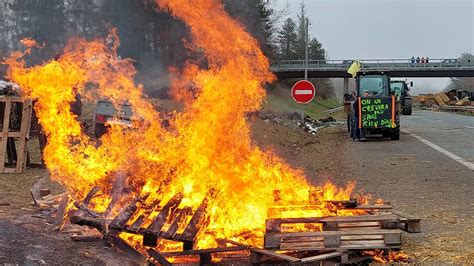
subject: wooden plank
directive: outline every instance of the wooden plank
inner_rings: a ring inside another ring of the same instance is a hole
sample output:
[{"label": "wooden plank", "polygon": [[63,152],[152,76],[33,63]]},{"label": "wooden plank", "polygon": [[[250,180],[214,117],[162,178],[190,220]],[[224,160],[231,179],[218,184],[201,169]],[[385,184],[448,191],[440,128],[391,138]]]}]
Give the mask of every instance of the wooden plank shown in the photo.
[{"label": "wooden plank", "polygon": [[179,224],[185,221],[186,217],[192,214],[192,208],[190,207],[187,207],[183,208],[172,222],[170,226],[167,231],[159,235],[162,236],[164,238],[173,239],[177,232],[179,228]]},{"label": "wooden plank", "polygon": [[155,200],[150,204],[145,207],[145,209],[146,209],[144,213],[140,215],[139,216],[132,224],[133,225],[128,226],[125,230],[129,231],[134,233],[139,232],[143,223],[145,222],[146,218],[150,216],[150,214],[154,212],[158,206],[161,201],[162,200]]},{"label": "wooden plank", "polygon": [[388,205],[358,205],[352,208],[346,208],[343,210],[383,210],[392,209],[392,206]]},{"label": "wooden plank", "polygon": [[251,249],[251,252],[255,252],[261,254],[269,256],[286,261],[291,262],[299,262],[302,261],[298,258],[297,258],[283,254],[280,254],[270,250],[260,249]]},{"label": "wooden plank", "polygon": [[268,219],[265,221],[266,227],[266,232],[269,233],[277,233],[282,231],[281,225],[284,224],[306,223],[318,223],[323,219],[326,217],[306,217],[304,218],[278,218]]},{"label": "wooden plank", "polygon": [[[282,237],[281,239],[281,243],[292,243],[313,242],[323,242],[324,240],[324,236],[317,236],[315,237],[298,237],[286,238]],[[381,234],[379,235],[357,235],[341,236],[341,241],[360,240],[383,240],[384,236]]]},{"label": "wooden plank", "polygon": [[350,228],[367,227],[380,227],[380,223],[378,222],[351,222],[349,223],[338,223],[338,227],[341,228]]},{"label": "wooden plank", "polygon": [[205,214],[208,203],[208,197],[212,197],[214,192],[212,191],[213,190],[209,191],[196,211],[185,229],[181,235],[180,234],[179,239],[189,241],[194,241],[194,239],[199,230],[200,226],[204,227],[207,226],[207,225],[209,221],[205,221]]},{"label": "wooden plank", "polygon": [[[18,138],[21,136],[21,132],[15,131],[13,132],[7,132],[9,133],[5,136],[9,137]],[[2,135],[4,134],[0,135],[0,139],[1,138],[5,137]]]},{"label": "wooden plank", "polygon": [[166,222],[167,216],[168,218],[169,213],[173,212],[179,205],[180,204],[183,197],[183,193],[178,193],[174,195],[162,209],[159,214],[158,214],[150,225],[146,228],[145,233],[146,234],[151,234],[158,235],[160,232],[163,226]]},{"label": "wooden plank", "polygon": [[396,211],[392,211],[392,213],[396,215],[400,223],[401,229],[402,229],[407,232],[412,233],[420,233],[421,231],[421,220],[420,218],[409,215]]},{"label": "wooden plank", "polygon": [[124,254],[128,257],[135,263],[139,265],[146,265],[147,259],[145,256],[133,248],[122,239],[119,237],[117,237],[112,240],[112,244],[119,249],[123,251]]},{"label": "wooden plank", "polygon": [[145,199],[139,196],[135,198],[128,204],[128,205],[121,210],[120,214],[115,217],[109,225],[110,228],[119,229],[121,230],[136,211],[138,207],[137,205]]},{"label": "wooden plank", "polygon": [[280,251],[281,250],[304,251],[302,250],[311,251],[340,250],[356,250],[379,249],[389,249],[398,248],[401,246],[396,244],[390,245],[385,244],[383,240],[367,240],[365,241],[349,241],[341,242],[339,246],[333,246],[329,247],[320,242],[314,242],[292,243],[282,243],[280,247]]},{"label": "wooden plank", "polygon": [[19,102],[21,103],[25,101],[25,98],[21,97],[9,96],[0,96],[0,102],[9,102],[7,101],[14,102]]},{"label": "wooden plank", "polygon": [[401,231],[397,229],[389,229],[367,230],[362,230],[358,229],[360,230],[340,231],[328,231],[306,232],[302,232],[280,233],[268,233],[264,235],[267,236],[290,237],[305,237],[324,236],[339,235],[343,236],[350,235],[382,235],[388,233],[401,233]]},{"label": "wooden plank", "polygon": [[[324,243],[320,242],[304,242],[302,243],[281,243],[279,250],[303,250],[301,249],[310,250],[325,250]],[[333,248],[330,249],[334,250]]]},{"label": "wooden plank", "polygon": [[3,128],[1,133],[2,137],[0,151],[0,172],[3,173],[5,172],[5,158],[7,145],[9,130],[9,126],[11,110],[11,102],[12,104],[10,97],[5,97],[4,102],[5,102],[4,111],[3,124]]},{"label": "wooden plank", "polygon": [[[355,227],[348,227],[338,228],[337,232],[338,231],[350,231],[358,229],[371,230],[376,230],[381,229],[381,226],[379,225],[375,226],[371,226]],[[398,229],[396,228],[382,228],[385,229]]]},{"label": "wooden plank", "polygon": [[144,223],[145,219],[147,216],[143,214],[141,214],[133,223],[133,224],[125,228],[125,230],[129,232],[136,233],[140,230],[142,224]]},{"label": "wooden plank", "polygon": [[56,216],[54,220],[53,225],[57,231],[58,230],[61,228],[64,220],[64,215],[69,201],[69,197],[67,193],[64,193],[61,198],[58,209],[57,208]]},{"label": "wooden plank", "polygon": [[153,259],[157,261],[160,265],[165,266],[172,266],[173,264],[168,261],[162,254],[157,251],[153,249],[148,249],[147,252]]},{"label": "wooden plank", "polygon": [[23,103],[22,113],[22,117],[20,131],[20,135],[18,155],[16,169],[16,173],[22,173],[26,165],[27,147],[27,142],[29,138],[31,122],[32,104],[31,100],[25,100]]},{"label": "wooden plank", "polygon": [[341,241],[343,242],[347,240],[383,240],[384,236],[381,234],[379,235],[349,235],[341,236]]},{"label": "wooden plank", "polygon": [[343,252],[335,251],[337,252],[332,252],[318,255],[304,258],[301,259],[301,262],[304,263],[315,262],[322,261],[327,259],[340,257],[345,253]]},{"label": "wooden plank", "polygon": [[339,216],[327,217],[320,220],[321,223],[336,222],[340,223],[341,222],[371,222],[380,221],[378,222],[385,221],[397,221],[397,217],[395,215],[391,214],[388,214],[384,215],[366,215],[344,216]]},{"label": "wooden plank", "polygon": [[190,250],[171,252],[161,252],[162,256],[167,257],[185,256],[192,255],[196,255],[210,253],[221,253],[237,251],[248,250],[248,248],[246,247],[241,246],[237,246],[235,247],[228,247],[214,248],[195,250]]},{"label": "wooden plank", "polygon": [[301,242],[323,242],[324,240],[324,236],[317,236],[313,237],[282,237],[280,241],[282,242],[280,243],[284,243]]},{"label": "wooden plank", "polygon": [[88,193],[85,198],[84,197],[83,204],[86,206],[88,206],[93,197],[100,191],[100,187],[98,186],[94,186]]}]

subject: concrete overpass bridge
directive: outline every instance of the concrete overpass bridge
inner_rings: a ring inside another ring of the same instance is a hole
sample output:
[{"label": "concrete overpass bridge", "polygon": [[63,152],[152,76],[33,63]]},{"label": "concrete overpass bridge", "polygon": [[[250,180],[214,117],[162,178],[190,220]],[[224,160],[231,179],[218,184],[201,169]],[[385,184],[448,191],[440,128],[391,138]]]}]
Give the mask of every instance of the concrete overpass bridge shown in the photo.
[{"label": "concrete overpass bridge", "polygon": [[[467,58],[465,59],[429,59],[429,63],[412,63],[410,59],[382,59],[360,60],[362,67],[361,71],[388,71],[391,77],[408,78],[414,77],[419,78],[461,77],[474,77],[474,58]],[[344,85],[343,92],[348,93],[349,79],[352,76],[346,72],[353,62],[352,60],[308,60],[307,64],[302,60],[285,60],[283,61],[274,62],[271,66],[272,71],[276,74],[278,78],[304,78],[306,68],[308,73],[308,78],[344,78]]]},{"label": "concrete overpass bridge", "polygon": [[[430,59],[428,63],[411,63],[410,59],[382,59],[360,60],[362,67],[362,71],[386,71],[390,72],[391,77],[424,77],[428,78],[451,77],[474,77],[474,58],[466,59]],[[272,71],[280,78],[304,78],[305,67],[308,69],[308,78],[348,78],[352,76],[346,72],[352,63],[352,60],[309,60],[307,66],[304,60],[288,60],[275,62],[271,66]]]}]

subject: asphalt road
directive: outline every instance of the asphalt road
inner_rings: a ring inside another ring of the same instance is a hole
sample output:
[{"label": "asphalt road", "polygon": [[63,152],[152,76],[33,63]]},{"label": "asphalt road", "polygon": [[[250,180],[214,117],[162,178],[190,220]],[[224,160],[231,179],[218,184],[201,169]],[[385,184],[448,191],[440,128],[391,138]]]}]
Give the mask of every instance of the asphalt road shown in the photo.
[{"label": "asphalt road", "polygon": [[402,116],[401,121],[403,129],[412,134],[414,134],[464,159],[469,162],[474,163],[474,116],[467,116],[441,112],[417,111],[411,116]]},{"label": "asphalt road", "polygon": [[355,180],[359,189],[371,194],[376,198],[381,198],[391,202],[394,208],[409,214],[421,217],[423,233],[404,236],[407,251],[417,257],[419,261],[472,263],[474,240],[474,169],[470,168],[474,160],[474,117],[425,111],[415,111],[412,116],[403,116],[401,122],[402,132],[400,142],[374,137],[365,142],[345,142],[341,177],[343,182]]}]

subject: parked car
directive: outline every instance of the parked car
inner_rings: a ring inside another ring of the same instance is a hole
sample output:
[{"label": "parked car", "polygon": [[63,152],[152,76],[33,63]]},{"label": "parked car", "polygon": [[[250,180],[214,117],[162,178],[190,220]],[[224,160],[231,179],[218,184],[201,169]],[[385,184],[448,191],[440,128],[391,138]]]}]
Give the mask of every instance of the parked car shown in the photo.
[{"label": "parked car", "polygon": [[133,114],[132,110],[130,105],[125,103],[120,106],[119,111],[110,101],[104,100],[99,100],[95,113],[94,118],[94,133],[96,137],[100,137],[107,132],[107,129],[112,125],[120,125],[126,127],[132,127],[132,122],[131,118]]}]

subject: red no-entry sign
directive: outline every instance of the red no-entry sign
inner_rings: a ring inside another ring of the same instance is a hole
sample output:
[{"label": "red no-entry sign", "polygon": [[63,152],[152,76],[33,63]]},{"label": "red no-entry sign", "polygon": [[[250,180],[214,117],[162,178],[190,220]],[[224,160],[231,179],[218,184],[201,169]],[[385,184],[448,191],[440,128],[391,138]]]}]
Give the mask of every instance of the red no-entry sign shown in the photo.
[{"label": "red no-entry sign", "polygon": [[296,102],[304,104],[306,104],[310,102],[314,99],[315,93],[315,89],[314,85],[310,82],[306,80],[302,80],[300,81],[299,81],[293,86],[292,91],[292,96]]}]

